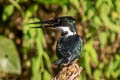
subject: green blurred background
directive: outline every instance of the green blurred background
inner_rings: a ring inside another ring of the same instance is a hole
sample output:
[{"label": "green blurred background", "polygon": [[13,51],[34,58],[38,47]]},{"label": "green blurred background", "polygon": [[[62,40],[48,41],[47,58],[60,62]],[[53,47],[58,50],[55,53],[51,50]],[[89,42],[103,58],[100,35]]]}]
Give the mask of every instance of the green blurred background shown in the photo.
[{"label": "green blurred background", "polygon": [[37,29],[31,29],[28,27],[36,26],[40,26],[38,25],[28,24],[35,21],[45,20],[60,16],[72,16],[76,19],[77,25],[77,32],[82,38],[84,43],[82,53],[79,59],[78,63],[83,69],[81,73],[80,74],[80,80],[120,80],[120,0],[0,0],[0,80],[49,80],[50,78],[56,74],[57,70],[54,64],[53,64],[57,59],[56,54],[55,56],[56,42],[57,40],[60,36],[60,32],[55,30],[51,30],[45,29],[47,30]]}]

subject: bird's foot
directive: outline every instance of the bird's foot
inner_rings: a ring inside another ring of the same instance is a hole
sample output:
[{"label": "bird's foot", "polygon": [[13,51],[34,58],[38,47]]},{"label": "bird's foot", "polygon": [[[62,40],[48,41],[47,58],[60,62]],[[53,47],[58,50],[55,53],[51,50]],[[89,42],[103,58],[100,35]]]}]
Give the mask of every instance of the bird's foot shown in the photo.
[{"label": "bird's foot", "polygon": [[54,64],[59,65],[62,63],[62,59],[59,60],[54,63]]},{"label": "bird's foot", "polygon": [[61,59],[55,62],[56,65],[65,65],[63,66],[70,64],[70,61],[68,59],[64,58]]}]

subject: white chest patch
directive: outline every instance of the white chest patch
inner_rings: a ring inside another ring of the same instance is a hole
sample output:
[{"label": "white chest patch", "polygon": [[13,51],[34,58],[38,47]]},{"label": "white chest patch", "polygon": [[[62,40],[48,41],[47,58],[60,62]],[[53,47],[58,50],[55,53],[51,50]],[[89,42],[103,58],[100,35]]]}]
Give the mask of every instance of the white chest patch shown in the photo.
[{"label": "white chest patch", "polygon": [[69,28],[70,27],[57,27],[58,29],[63,31],[64,32],[68,31],[67,32],[69,33],[64,36],[68,36],[76,34],[76,32],[72,32]]}]

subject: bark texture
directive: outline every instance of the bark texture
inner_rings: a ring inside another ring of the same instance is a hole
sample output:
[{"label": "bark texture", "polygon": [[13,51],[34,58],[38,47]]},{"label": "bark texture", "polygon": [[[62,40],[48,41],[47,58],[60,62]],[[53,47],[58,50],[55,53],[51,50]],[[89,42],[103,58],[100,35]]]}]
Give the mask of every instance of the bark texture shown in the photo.
[{"label": "bark texture", "polygon": [[51,79],[52,80],[78,80],[80,75],[81,70],[82,72],[82,67],[79,67],[79,66],[76,61],[71,64],[72,65],[63,66],[56,76]]}]

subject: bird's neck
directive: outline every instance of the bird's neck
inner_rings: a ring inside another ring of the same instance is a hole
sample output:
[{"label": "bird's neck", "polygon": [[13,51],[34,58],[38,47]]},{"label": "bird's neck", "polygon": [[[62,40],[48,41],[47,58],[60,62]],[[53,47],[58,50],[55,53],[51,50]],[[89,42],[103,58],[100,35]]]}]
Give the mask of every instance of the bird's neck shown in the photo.
[{"label": "bird's neck", "polygon": [[61,33],[63,37],[66,37],[71,36],[76,34],[76,31],[71,31],[69,27],[60,27],[57,29],[61,30],[62,33]]},{"label": "bird's neck", "polygon": [[65,32],[62,32],[62,37],[66,37],[76,35],[76,32],[67,31],[63,31]]}]

